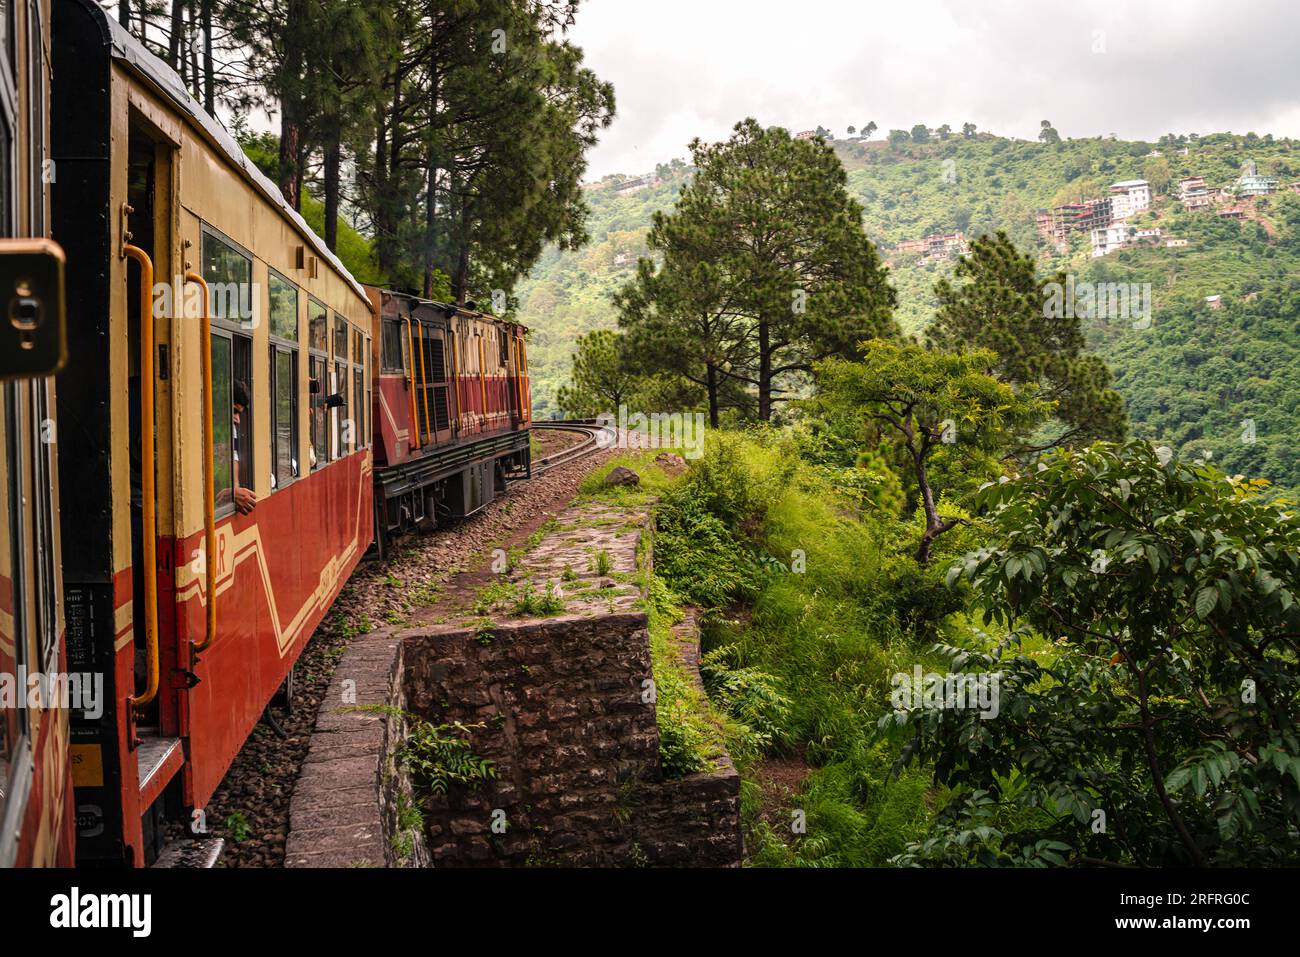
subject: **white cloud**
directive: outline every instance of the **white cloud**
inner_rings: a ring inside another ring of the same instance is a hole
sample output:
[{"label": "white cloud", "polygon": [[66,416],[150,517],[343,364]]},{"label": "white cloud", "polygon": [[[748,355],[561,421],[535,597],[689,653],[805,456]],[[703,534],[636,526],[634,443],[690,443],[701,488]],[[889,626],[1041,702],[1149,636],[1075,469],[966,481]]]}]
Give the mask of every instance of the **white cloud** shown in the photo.
[{"label": "white cloud", "polygon": [[1063,136],[1107,135],[1153,139],[1166,132],[1249,131],[1300,136],[1300,73],[1295,66],[1300,6],[1284,0],[1229,6],[1209,0],[1089,0],[1067,4],[977,0],[892,0],[888,3],[829,0],[661,0],[652,4],[619,0],[583,0],[572,39],[585,49],[587,64],[615,85],[619,115],[590,157],[592,179],[611,172],[641,172],[673,156],[686,156],[690,138],[720,139],[744,116],[800,130],[826,125],[842,136],[846,126],[875,121],[881,129],[974,122],[983,130],[1029,138],[1036,136],[1040,119],[1051,119]]}]

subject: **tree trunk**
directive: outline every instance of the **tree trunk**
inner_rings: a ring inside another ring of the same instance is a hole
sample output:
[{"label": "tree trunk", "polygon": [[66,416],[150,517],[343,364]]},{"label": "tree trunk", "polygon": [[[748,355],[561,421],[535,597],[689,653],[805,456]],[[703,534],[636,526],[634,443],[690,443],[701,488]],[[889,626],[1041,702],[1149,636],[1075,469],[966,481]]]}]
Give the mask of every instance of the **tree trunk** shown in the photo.
[{"label": "tree trunk", "polygon": [[129,29],[131,21],[130,0],[119,0],[118,7],[118,21],[121,26]]},{"label": "tree trunk", "polygon": [[[200,86],[201,82],[199,70],[197,45],[191,41],[189,51],[190,55],[191,77],[192,84],[191,89],[196,100],[201,99],[203,95]],[[188,7],[190,31],[192,37],[197,18],[194,2],[190,0]]]},{"label": "tree trunk", "polygon": [[374,162],[375,216],[376,238],[375,246],[377,259],[381,270],[391,275],[392,271],[391,242],[392,224],[388,212],[388,202],[387,198],[388,184],[387,152],[388,134],[388,114],[380,107],[378,116]]},{"label": "tree trunk", "polygon": [[760,319],[758,327],[759,337],[758,402],[758,414],[761,421],[766,422],[770,421],[772,409],[771,393],[772,387],[772,360],[770,340],[770,323],[765,319]]},{"label": "tree trunk", "polygon": [[185,5],[185,0],[172,0],[170,19],[167,62],[173,69],[177,69],[177,63],[180,47],[180,41],[182,26],[182,12]]},{"label": "tree trunk", "polygon": [[285,32],[286,40],[283,60],[279,68],[281,72],[279,87],[281,94],[280,112],[281,126],[279,157],[279,187],[284,198],[295,210],[300,208],[302,146],[299,119],[301,109],[299,79],[301,75],[302,61],[300,42],[304,12],[302,0],[288,0]]},{"label": "tree trunk", "polygon": [[719,427],[719,387],[717,375],[717,367],[711,362],[706,364],[707,388],[709,408],[710,426],[715,429]]},{"label": "tree trunk", "polygon": [[425,225],[424,297],[433,298],[433,275],[436,252],[436,195],[438,159],[437,154],[437,107],[439,83],[436,62],[430,64],[429,119],[429,145],[427,159],[427,169]]},{"label": "tree trunk", "polygon": [[201,17],[204,42],[204,104],[206,111],[210,114],[215,115],[215,72],[214,68],[212,34],[213,24],[213,0],[201,0]]},{"label": "tree trunk", "polygon": [[281,104],[281,125],[279,159],[280,174],[279,183],[280,190],[285,199],[296,210],[299,204],[299,192],[300,186],[297,160],[299,153],[299,127],[290,119],[288,106]]},{"label": "tree trunk", "polygon": [[324,239],[328,249],[334,251],[337,247],[340,180],[341,150],[338,130],[331,130],[330,139],[325,148],[323,177],[324,183]]}]

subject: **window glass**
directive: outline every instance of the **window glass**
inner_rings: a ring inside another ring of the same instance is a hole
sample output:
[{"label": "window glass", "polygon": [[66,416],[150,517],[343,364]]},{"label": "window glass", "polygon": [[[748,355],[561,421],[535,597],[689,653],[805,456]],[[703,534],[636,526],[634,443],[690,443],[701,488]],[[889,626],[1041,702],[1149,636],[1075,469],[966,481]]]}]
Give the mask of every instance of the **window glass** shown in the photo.
[{"label": "window glass", "polygon": [[338,394],[343,401],[332,410],[333,424],[332,430],[333,438],[332,458],[338,458],[347,454],[348,440],[351,436],[352,427],[349,422],[348,381],[348,368],[346,362],[336,361],[333,369],[330,392]]},{"label": "window glass", "polygon": [[250,329],[252,325],[253,291],[251,277],[251,260],[232,245],[205,229],[202,236],[202,252],[203,276],[209,287],[209,308],[211,317],[228,321]]},{"label": "window glass", "polygon": [[283,347],[272,347],[273,365],[272,371],[274,399],[272,429],[273,457],[272,485],[276,488],[282,487],[299,474],[297,458],[297,353]]},{"label": "window glass", "polygon": [[[235,486],[253,489],[256,462],[252,442],[254,431],[253,419],[255,412],[251,402],[253,391],[252,362],[252,347],[251,338],[235,335],[232,342],[232,420],[234,424],[232,430]],[[236,418],[233,407],[237,404],[244,406],[242,412]]]},{"label": "window glass", "polygon": [[403,332],[401,324],[395,320],[387,319],[383,321],[381,346],[382,350],[381,360],[384,371],[405,371],[405,364],[403,360]]},{"label": "window glass", "polygon": [[348,357],[348,332],[349,326],[346,320],[336,314],[334,322],[333,350],[335,359],[346,361]]},{"label": "window glass", "polygon": [[327,339],[327,311],[324,305],[313,299],[309,299],[308,308],[309,334],[309,349],[325,352],[328,348]]},{"label": "window glass", "polygon": [[217,502],[221,503],[224,496],[228,501],[233,485],[232,456],[231,391],[231,339],[214,333],[211,344],[212,370],[212,397],[214,452],[214,487]]},{"label": "window glass", "polygon": [[327,411],[324,405],[324,400],[328,393],[326,377],[327,359],[312,355],[309,359],[310,364],[309,368],[311,383],[315,390],[309,392],[311,413],[311,430],[310,439],[312,456],[311,463],[313,469],[329,462],[329,450],[327,446]]},{"label": "window glass", "polygon": [[354,439],[356,448],[363,448],[366,443],[366,418],[364,401],[365,397],[362,370],[358,367],[354,367],[353,374]]},{"label": "window glass", "polygon": [[269,307],[270,331],[273,336],[294,342],[298,342],[298,292],[297,287],[274,273],[269,273]]}]

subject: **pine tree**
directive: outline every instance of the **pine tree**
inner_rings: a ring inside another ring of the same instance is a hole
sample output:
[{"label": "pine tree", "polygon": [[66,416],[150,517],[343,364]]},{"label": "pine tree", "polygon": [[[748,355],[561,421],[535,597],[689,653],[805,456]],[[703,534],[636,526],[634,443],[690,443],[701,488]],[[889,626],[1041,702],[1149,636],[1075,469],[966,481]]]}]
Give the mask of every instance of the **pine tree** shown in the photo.
[{"label": "pine tree", "polygon": [[592,417],[606,412],[617,414],[620,406],[625,404],[634,387],[635,379],[624,359],[622,337],[610,330],[598,330],[578,337],[574,354],[570,385],[559,388],[557,400],[559,405],[570,417]]},{"label": "pine tree", "polygon": [[1041,442],[1030,444],[1028,436],[1022,436],[1020,453],[1038,452],[1056,446],[1086,444],[1096,439],[1119,440],[1127,434],[1127,419],[1121,397],[1111,387],[1111,372],[1099,358],[1084,354],[1085,340],[1079,315],[1056,315],[1044,305],[1050,296],[1050,282],[1064,288],[1067,276],[1062,272],[1040,279],[1032,256],[1020,253],[1004,232],[977,239],[955,269],[955,284],[941,278],[934,289],[940,306],[927,333],[934,345],[948,350],[987,349],[997,356],[990,369],[1001,381],[1017,386],[1036,384],[1043,399],[1056,403],[1054,415],[1064,428]]},{"label": "pine tree", "polygon": [[690,145],[697,172],[670,215],[656,218],[651,244],[665,254],[663,270],[685,270],[662,288],[669,290],[660,317],[675,315],[685,286],[703,274],[695,265],[709,261],[707,299],[695,298],[693,308],[697,314],[714,314],[742,322],[751,364],[725,372],[757,390],[757,417],[769,421],[776,403],[786,398],[791,375],[810,372],[813,361],[832,355],[856,355],[859,341],[891,333],[894,295],[875,249],[863,230],[861,206],[848,196],[845,173],[832,148],[818,140],[800,140],[779,127],[764,129],[752,118],[738,123],[730,140],[708,146],[697,139]]}]

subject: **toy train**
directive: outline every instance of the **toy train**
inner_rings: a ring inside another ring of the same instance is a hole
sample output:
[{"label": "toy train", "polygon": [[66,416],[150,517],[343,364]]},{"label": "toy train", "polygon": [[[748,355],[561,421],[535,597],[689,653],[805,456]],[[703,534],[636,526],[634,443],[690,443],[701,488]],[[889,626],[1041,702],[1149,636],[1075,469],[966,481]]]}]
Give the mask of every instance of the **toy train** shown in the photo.
[{"label": "toy train", "polygon": [[[3,182],[6,236],[0,244],[0,284],[13,320],[0,333],[0,643],[0,865],[150,865],[163,849],[166,820],[195,821],[362,555],[396,534],[474,512],[492,500],[508,480],[529,477],[530,394],[523,327],[474,310],[359,284],[168,68],[91,0],[7,4],[11,44],[0,55],[17,84],[0,84],[5,160],[17,174]],[[43,686],[35,696],[4,695],[30,674]]]}]

